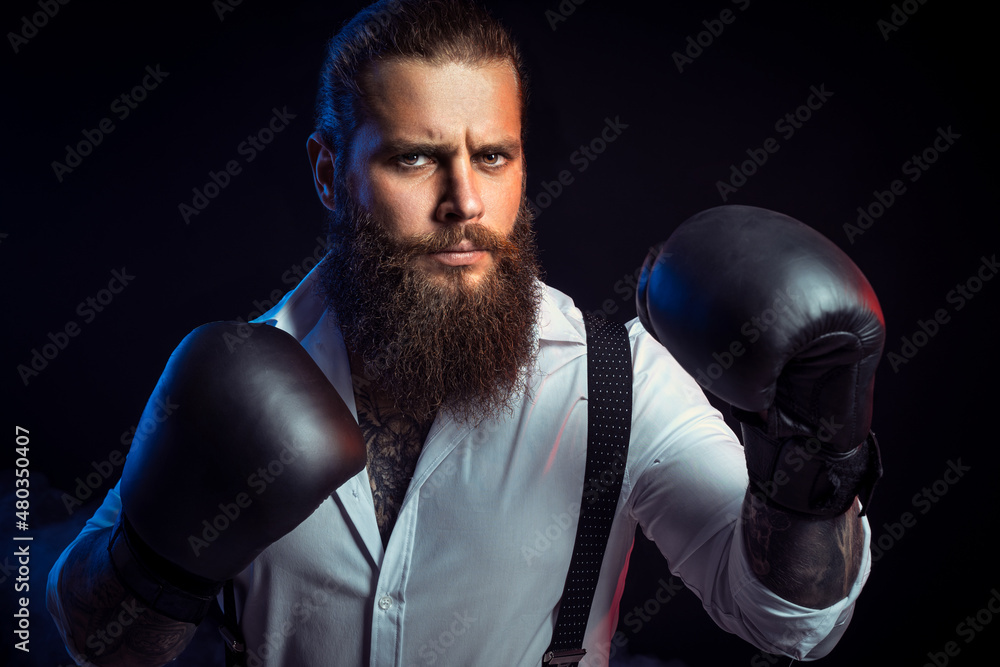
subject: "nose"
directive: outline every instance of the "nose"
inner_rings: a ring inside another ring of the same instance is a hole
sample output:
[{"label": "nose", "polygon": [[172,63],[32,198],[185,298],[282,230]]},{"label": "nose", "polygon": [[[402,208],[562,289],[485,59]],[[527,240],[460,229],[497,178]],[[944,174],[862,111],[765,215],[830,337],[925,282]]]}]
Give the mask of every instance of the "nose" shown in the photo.
[{"label": "nose", "polygon": [[436,211],[437,221],[444,223],[458,223],[475,221],[483,215],[484,207],[480,189],[480,176],[475,170],[470,162],[466,160],[455,160],[447,171],[443,194]]}]

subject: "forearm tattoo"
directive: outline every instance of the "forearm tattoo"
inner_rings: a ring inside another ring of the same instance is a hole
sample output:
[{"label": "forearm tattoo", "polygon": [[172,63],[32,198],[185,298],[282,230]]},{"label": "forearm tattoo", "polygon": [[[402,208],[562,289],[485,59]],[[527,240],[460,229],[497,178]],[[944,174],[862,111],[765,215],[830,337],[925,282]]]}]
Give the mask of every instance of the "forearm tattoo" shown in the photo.
[{"label": "forearm tattoo", "polygon": [[77,648],[92,664],[116,667],[135,665],[162,665],[178,657],[195,633],[196,625],[173,620],[143,606],[121,584],[110,565],[106,550],[110,528],[83,538],[68,556],[59,578],[59,595]]},{"label": "forearm tattoo", "polygon": [[831,518],[812,518],[791,514],[766,504],[762,499],[748,491],[744,504],[745,519],[743,535],[753,570],[760,580],[778,595],[791,602],[815,609],[825,608],[846,597],[858,574],[862,557],[863,535],[856,505],[842,515]]}]

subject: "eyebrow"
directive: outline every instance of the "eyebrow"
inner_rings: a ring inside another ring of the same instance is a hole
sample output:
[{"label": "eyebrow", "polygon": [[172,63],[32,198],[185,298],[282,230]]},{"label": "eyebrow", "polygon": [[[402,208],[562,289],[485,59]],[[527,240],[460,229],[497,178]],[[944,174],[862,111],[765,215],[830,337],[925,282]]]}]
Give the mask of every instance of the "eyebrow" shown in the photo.
[{"label": "eyebrow", "polygon": [[[422,140],[390,139],[382,143],[379,152],[388,155],[416,153],[424,155],[437,155],[452,151],[450,144],[427,142]],[[479,143],[473,146],[471,152],[475,154],[494,153],[502,153],[514,157],[519,156],[521,152],[520,140],[500,139],[499,141]]]}]

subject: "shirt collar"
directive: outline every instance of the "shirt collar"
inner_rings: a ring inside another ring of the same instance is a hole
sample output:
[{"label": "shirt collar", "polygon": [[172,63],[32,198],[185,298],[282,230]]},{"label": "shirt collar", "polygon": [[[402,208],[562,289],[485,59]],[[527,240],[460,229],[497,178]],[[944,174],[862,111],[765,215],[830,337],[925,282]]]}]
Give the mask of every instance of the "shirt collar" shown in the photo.
[{"label": "shirt collar", "polygon": [[321,288],[321,265],[330,258],[328,254],[310,270],[304,278],[273,307],[251,322],[271,325],[288,332],[301,342],[316,325],[326,308],[325,300]]},{"label": "shirt collar", "polygon": [[538,324],[540,342],[565,343],[574,343],[585,344],[586,338],[582,315],[569,296],[541,282],[542,297],[539,309]]}]

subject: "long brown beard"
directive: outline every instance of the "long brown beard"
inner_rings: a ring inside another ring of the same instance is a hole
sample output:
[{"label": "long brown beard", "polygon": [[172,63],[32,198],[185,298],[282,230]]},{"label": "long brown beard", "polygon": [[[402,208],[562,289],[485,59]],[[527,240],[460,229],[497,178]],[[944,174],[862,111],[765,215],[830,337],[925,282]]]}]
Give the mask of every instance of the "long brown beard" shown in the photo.
[{"label": "long brown beard", "polygon": [[[328,304],[335,310],[347,347],[363,360],[365,379],[394,400],[398,410],[424,421],[443,408],[462,422],[475,423],[509,413],[518,399],[526,392],[536,350],[535,324],[541,295],[535,245],[527,207],[522,201],[512,233],[506,238],[479,224],[449,225],[435,233],[400,243],[392,239],[372,214],[362,209],[342,186],[337,211],[331,215],[331,253],[324,263],[323,283]],[[445,281],[433,280],[413,267],[413,257],[449,247],[465,238],[493,253],[494,264],[478,283],[470,286],[462,267],[449,267]]]}]

